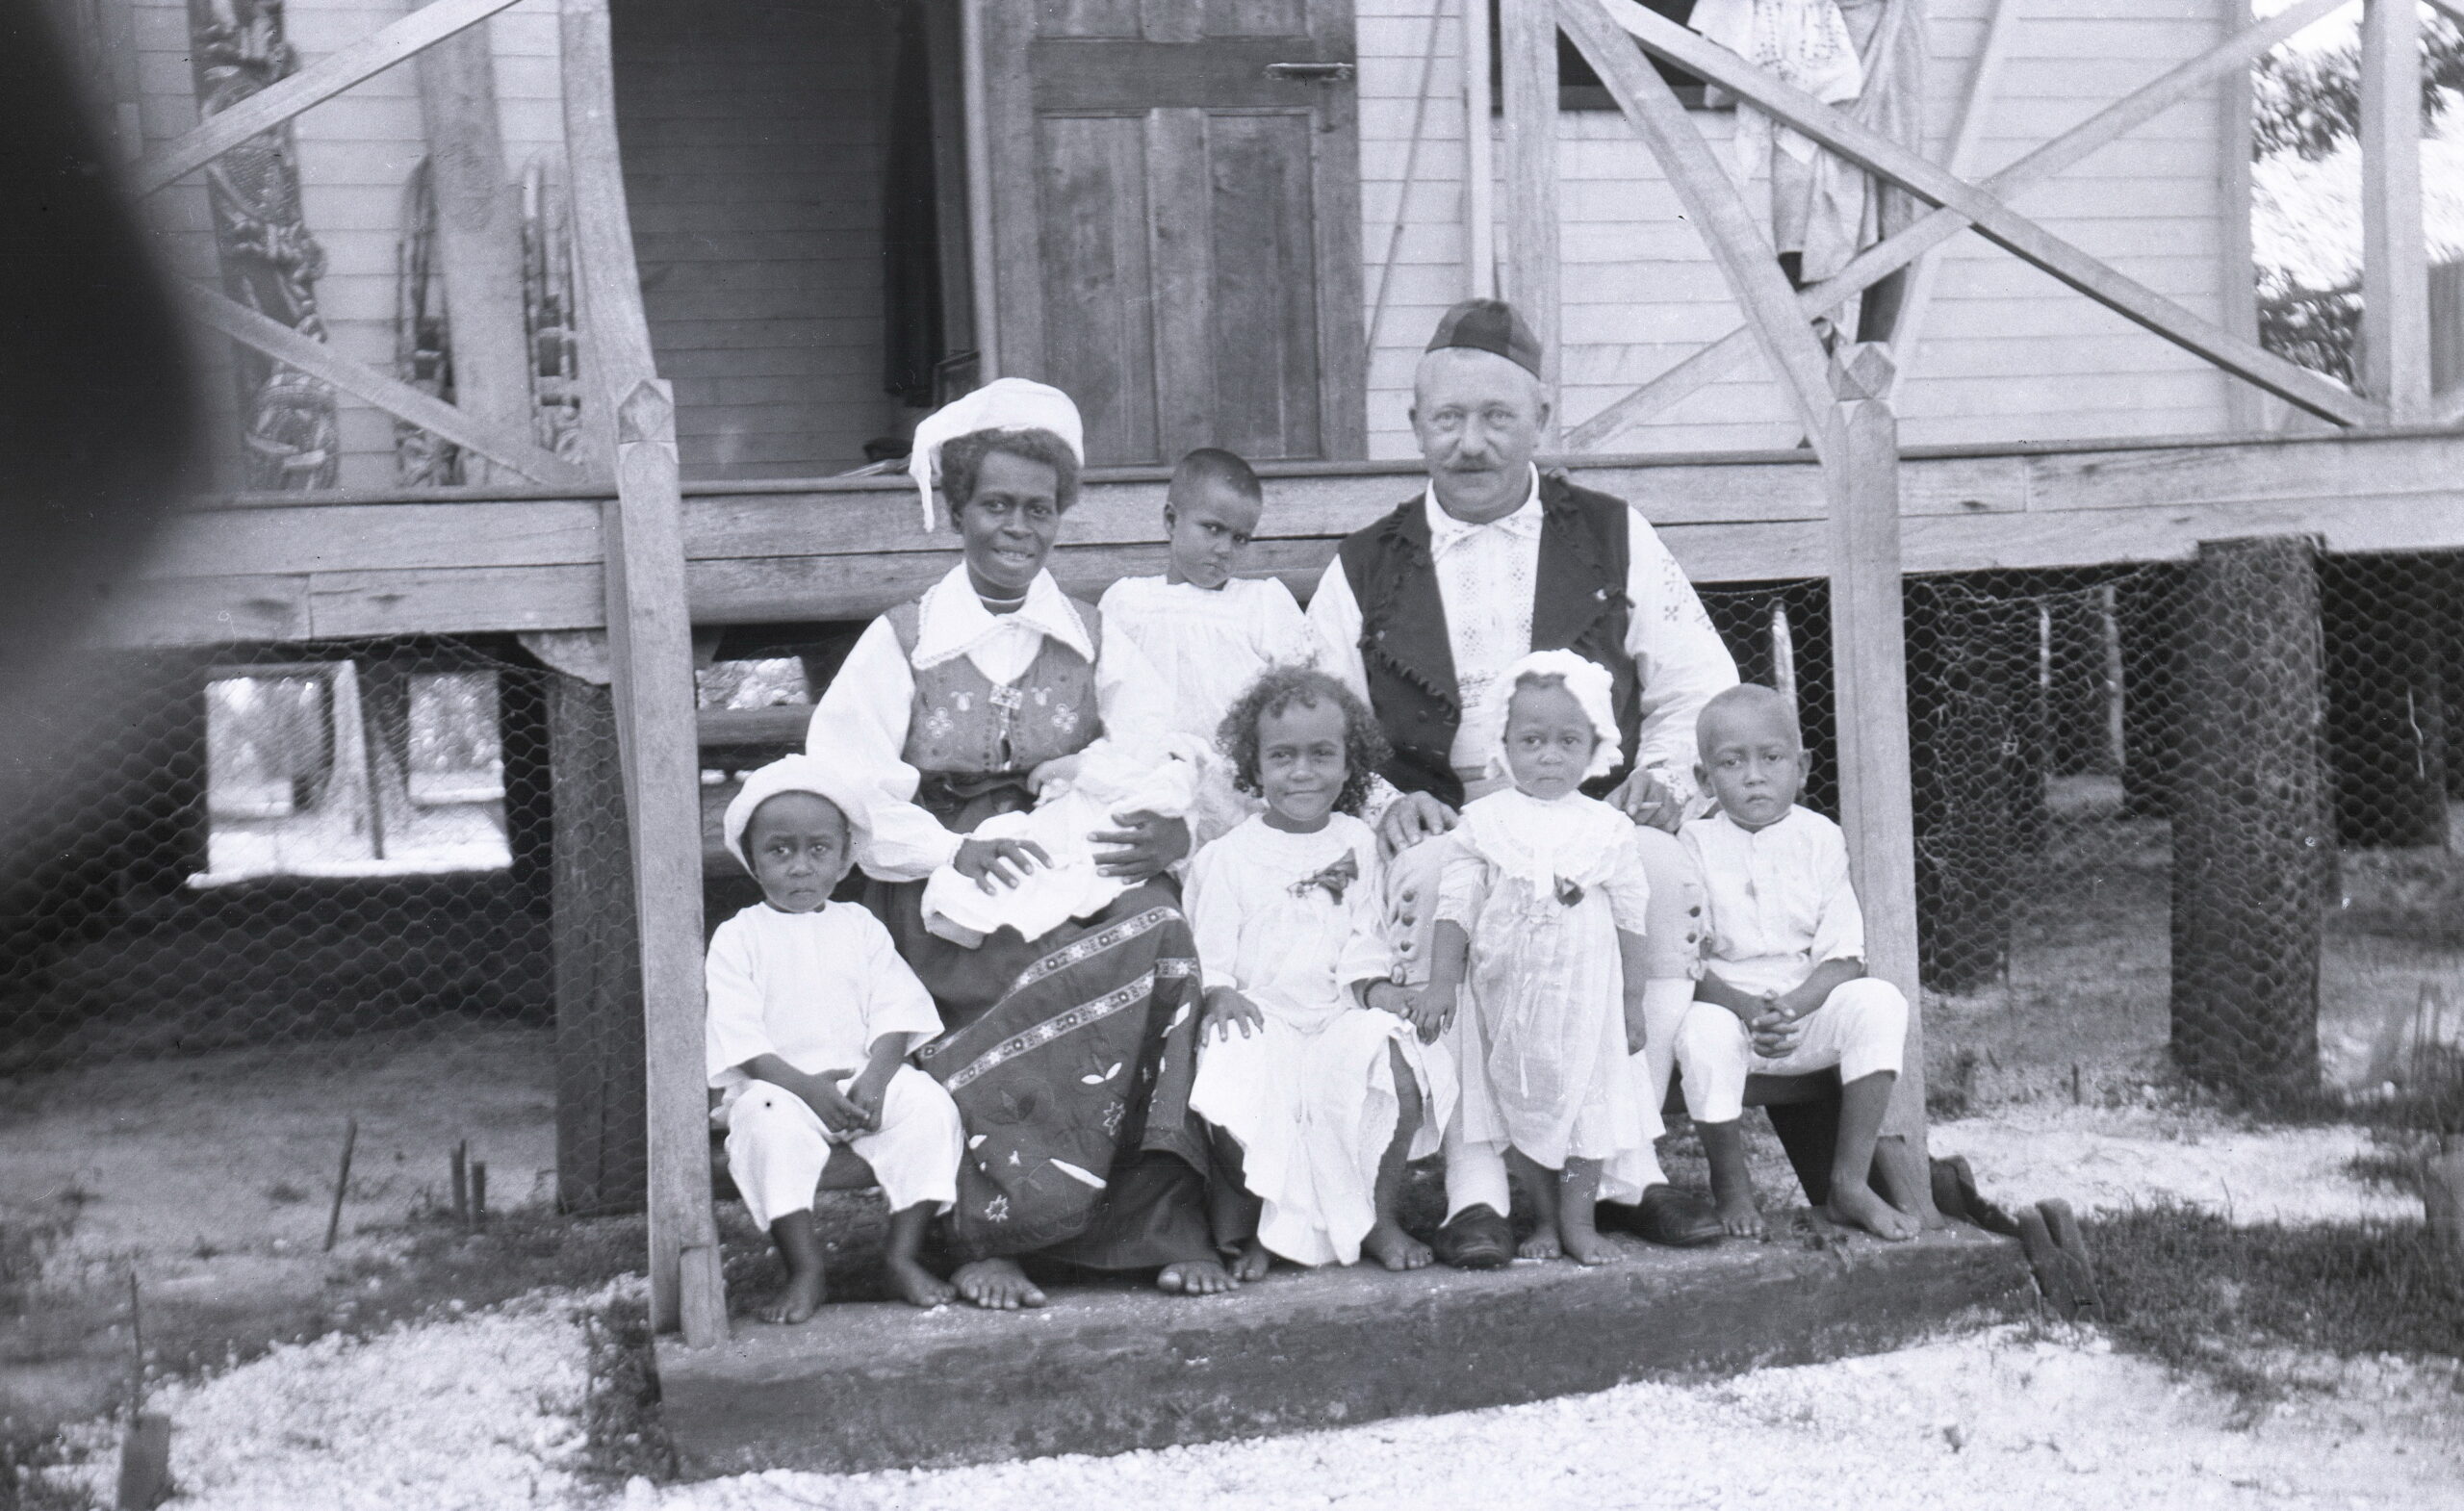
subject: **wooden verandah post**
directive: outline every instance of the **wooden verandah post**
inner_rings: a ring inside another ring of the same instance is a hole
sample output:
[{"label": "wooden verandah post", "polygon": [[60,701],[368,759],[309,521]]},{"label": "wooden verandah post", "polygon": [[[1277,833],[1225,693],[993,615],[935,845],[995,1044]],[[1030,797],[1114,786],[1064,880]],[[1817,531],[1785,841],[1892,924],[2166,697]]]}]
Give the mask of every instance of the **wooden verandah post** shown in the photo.
[{"label": "wooden verandah post", "polygon": [[1906,655],[1903,626],[1898,436],[1889,400],[1895,371],[1886,346],[1858,346],[1826,362],[1805,315],[1780,274],[1775,252],[1665,82],[1627,43],[1594,0],[1555,0],[1556,20],[1582,51],[1660,164],[1699,229],[1796,408],[1821,463],[1829,507],[1827,534],[1842,812],[1857,887],[1867,917],[1867,963],[1872,974],[1902,988],[1911,1008],[1904,1069],[1894,1090],[1878,1155],[1888,1197],[1905,1210],[1936,1221],[1927,1162]]},{"label": "wooden verandah post", "polygon": [[689,1345],[723,1342],[727,1321],[708,1171],[703,1034],[702,866],[695,693],[673,392],[656,374],[643,306],[616,133],[610,26],[606,0],[561,0],[560,61],[589,392],[613,419],[616,498],[603,508],[604,549],[611,674],[632,854],[646,1024],[650,1274],[654,1329],[681,1328]]}]

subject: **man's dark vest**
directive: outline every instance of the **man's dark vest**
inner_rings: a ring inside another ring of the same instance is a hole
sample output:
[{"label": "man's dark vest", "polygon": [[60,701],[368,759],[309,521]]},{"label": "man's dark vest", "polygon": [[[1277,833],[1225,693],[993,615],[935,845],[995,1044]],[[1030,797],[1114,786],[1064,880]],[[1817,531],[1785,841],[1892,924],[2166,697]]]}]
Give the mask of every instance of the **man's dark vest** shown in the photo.
[{"label": "man's dark vest", "polygon": [[[1360,644],[1373,710],[1394,750],[1382,776],[1402,791],[1424,791],[1459,807],[1464,793],[1450,757],[1463,715],[1445,613],[1433,569],[1428,525],[1423,500],[1417,498],[1342,542],[1338,555],[1362,614]],[[1630,509],[1624,501],[1543,474],[1539,490],[1543,516],[1531,623],[1531,650],[1571,649],[1610,671],[1622,750],[1628,760],[1586,790],[1602,794],[1623,779],[1636,746],[1643,706],[1633,663],[1625,647],[1633,605],[1627,595]]]}]

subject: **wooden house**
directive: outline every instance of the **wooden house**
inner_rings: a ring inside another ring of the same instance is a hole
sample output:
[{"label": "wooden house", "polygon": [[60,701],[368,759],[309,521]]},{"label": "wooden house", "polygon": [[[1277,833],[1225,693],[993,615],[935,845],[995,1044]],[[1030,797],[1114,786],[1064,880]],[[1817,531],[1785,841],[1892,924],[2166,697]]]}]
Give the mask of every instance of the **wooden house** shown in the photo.
[{"label": "wooden house", "polygon": [[[53,0],[90,63],[99,102],[220,365],[221,493],[178,520],[102,628],[115,644],[162,647],[421,635],[519,635],[538,657],[613,688],[598,714],[621,735],[646,1023],[654,1284],[660,1325],[723,1332],[704,1152],[698,1012],[701,885],[693,645],[732,627],[860,621],[946,571],[950,544],[919,531],[903,479],[843,474],[896,454],[919,409],[989,374],[1056,381],[1086,407],[1094,471],[1055,565],[1086,590],[1161,560],[1160,467],[1193,445],[1228,445],[1268,465],[1271,500],[1258,562],[1306,589],[1341,536],[1414,488],[1408,380],[1437,313],[1476,290],[1503,293],[1553,342],[1562,462],[1641,507],[1701,582],[1832,577],[1844,806],[1868,898],[1912,895],[1900,573],[2186,559],[2225,537],[2311,535],[2343,551],[2464,547],[2464,400],[2429,390],[2411,0],[2370,0],[2364,32],[2369,339],[2358,392],[2259,348],[2248,253],[2248,65],[2339,0],[2298,0],[2256,20],[2242,0],[1890,0],[1921,17],[1915,142],[1879,136],[1684,30],[1685,0]],[[1736,116],[1736,98],[1910,191],[1925,214],[1813,291],[1789,287],[1727,161]],[[1826,351],[1807,319],[1905,269],[1890,342]],[[1879,965],[1913,986],[1913,925],[1875,946]],[[2328,421],[2328,434],[2273,434],[2287,406]],[[740,719],[702,718],[708,742],[751,739]]]}]

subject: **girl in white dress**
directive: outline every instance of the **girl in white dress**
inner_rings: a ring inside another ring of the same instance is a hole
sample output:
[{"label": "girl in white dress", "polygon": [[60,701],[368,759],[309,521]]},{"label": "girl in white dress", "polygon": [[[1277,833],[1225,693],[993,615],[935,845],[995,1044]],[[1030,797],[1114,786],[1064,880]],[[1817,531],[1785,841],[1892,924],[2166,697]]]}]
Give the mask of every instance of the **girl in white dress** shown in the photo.
[{"label": "girl in white dress", "polygon": [[1419,996],[1392,983],[1374,832],[1354,814],[1385,745],[1367,707],[1330,678],[1307,668],[1276,667],[1258,679],[1225,716],[1219,741],[1245,791],[1263,797],[1267,807],[1199,852],[1190,867],[1185,898],[1206,986],[1200,1058],[1190,1105],[1231,1144],[1243,1192],[1216,1204],[1217,1242],[1237,1253],[1233,1273],[1245,1280],[1264,1275],[1273,1254],[1306,1266],[1354,1263],[1365,1250],[1390,1270],[1425,1267],[1431,1251],[1397,1225],[1396,1205],[1408,1158],[1434,1152],[1453,1099],[1452,1076],[1442,1053],[1424,1056],[1423,1041],[1436,1037],[1437,1019]]},{"label": "girl in white dress", "polygon": [[[1627,1057],[1642,1045],[1643,931],[1649,889],[1630,819],[1578,790],[1580,783],[1613,769],[1619,756],[1608,672],[1569,651],[1550,651],[1523,657],[1497,679],[1480,713],[1499,747],[1492,760],[1515,784],[1466,805],[1442,874],[1429,994],[1451,1029],[1460,1080],[1463,1139],[1502,1147],[1512,1175],[1527,1191],[1541,1224],[1518,1248],[1524,1258],[1572,1257],[1584,1264],[1603,1263],[1613,1251],[1593,1225],[1596,1200],[1636,1201],[1659,1115],[1640,1095]],[[1457,991],[1469,985],[1468,1012],[1455,1012]]]}]

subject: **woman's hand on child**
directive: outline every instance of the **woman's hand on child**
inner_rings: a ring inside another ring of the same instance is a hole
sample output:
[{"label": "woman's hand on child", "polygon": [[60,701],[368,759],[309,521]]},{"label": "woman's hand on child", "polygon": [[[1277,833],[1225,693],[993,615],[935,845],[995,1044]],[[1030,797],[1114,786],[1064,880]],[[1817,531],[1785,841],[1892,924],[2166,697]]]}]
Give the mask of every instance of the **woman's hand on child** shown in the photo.
[{"label": "woman's hand on child", "polygon": [[960,874],[975,881],[988,895],[996,891],[995,883],[1004,887],[1015,887],[1036,868],[1050,865],[1050,856],[1039,845],[1031,841],[1002,838],[985,839],[972,837],[962,840],[951,864]]},{"label": "woman's hand on child", "polygon": [[1403,793],[1388,806],[1377,823],[1381,857],[1388,859],[1425,839],[1439,836],[1454,828],[1458,818],[1454,810],[1427,793]]},{"label": "woman's hand on child", "polygon": [[1218,987],[1207,991],[1205,1016],[1200,1036],[1202,1041],[1211,1034],[1228,1041],[1236,1024],[1243,1038],[1248,1038],[1256,1032],[1263,1032],[1265,1018],[1261,1011],[1239,992],[1229,988]]},{"label": "woman's hand on child", "polygon": [[1113,823],[1122,826],[1119,830],[1095,832],[1088,836],[1096,846],[1111,847],[1095,858],[1100,876],[1137,883],[1146,882],[1187,855],[1191,848],[1191,833],[1186,821],[1141,810],[1110,815]]}]

